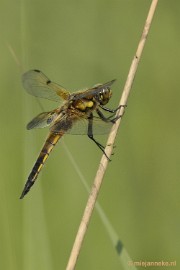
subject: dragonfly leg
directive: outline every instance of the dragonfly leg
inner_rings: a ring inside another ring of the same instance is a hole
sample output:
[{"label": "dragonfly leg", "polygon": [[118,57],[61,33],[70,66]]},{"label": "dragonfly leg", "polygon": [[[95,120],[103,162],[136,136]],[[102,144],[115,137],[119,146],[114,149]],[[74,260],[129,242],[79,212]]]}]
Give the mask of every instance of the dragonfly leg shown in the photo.
[{"label": "dragonfly leg", "polygon": [[104,146],[97,141],[96,140],[93,135],[93,114],[91,114],[88,120],[89,120],[88,125],[88,134],[87,134],[90,139],[94,142],[95,142],[95,143],[104,154],[109,161],[110,161],[110,159],[107,155],[104,150],[105,148]]},{"label": "dragonfly leg", "polygon": [[110,109],[105,107],[100,106],[102,109],[111,113],[113,114],[108,117],[105,117],[101,111],[97,108],[96,111],[99,116],[103,121],[108,122],[112,122],[114,124],[118,119],[122,117],[122,115],[116,116],[115,115],[115,114],[117,111],[118,110],[122,107],[126,107],[128,105],[120,105],[117,109],[113,110]]},{"label": "dragonfly leg", "polygon": [[105,117],[103,113],[97,108],[96,111],[100,118],[105,122],[111,122],[112,119],[111,119],[114,115],[114,114],[108,117]]},{"label": "dragonfly leg", "polygon": [[110,122],[114,124],[121,116],[121,115],[116,117],[115,114],[116,113],[114,113],[108,117],[105,117],[103,113],[98,109],[96,109],[96,111],[100,118],[105,122]]},{"label": "dragonfly leg", "polygon": [[126,105],[120,105],[115,109],[111,109],[106,107],[102,105],[99,105],[102,109],[111,113],[115,113],[116,112],[120,109],[122,108],[120,107],[124,107],[124,108],[128,106]]}]

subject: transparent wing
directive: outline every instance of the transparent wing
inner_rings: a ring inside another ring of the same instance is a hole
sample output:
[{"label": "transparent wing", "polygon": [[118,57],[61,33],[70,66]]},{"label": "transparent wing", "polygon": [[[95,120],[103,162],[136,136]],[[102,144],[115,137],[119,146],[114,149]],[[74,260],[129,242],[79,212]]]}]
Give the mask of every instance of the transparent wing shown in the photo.
[{"label": "transparent wing", "polygon": [[22,83],[27,92],[33,96],[48,99],[54,101],[59,102],[62,100],[60,99],[68,100],[70,94],[66,89],[59,85],[55,83],[50,81],[41,71],[37,70],[30,70],[22,75]]},{"label": "transparent wing", "polygon": [[[72,123],[63,119],[62,121],[58,121],[56,124],[51,127],[51,131],[55,133],[60,131],[61,130],[67,130],[65,131],[67,134],[80,135],[87,135],[88,133],[88,123],[89,123],[87,118],[78,118],[80,119],[73,120]],[[101,118],[94,116],[93,119],[93,135],[99,135],[108,134],[110,131],[113,125],[111,122],[105,122],[101,120]]]},{"label": "transparent wing", "polygon": [[107,88],[111,86],[115,81],[116,80],[113,80],[104,84],[98,84],[96,85],[92,88],[90,88],[84,91],[75,92],[70,95],[70,100],[76,100],[84,98],[90,96],[90,97],[96,94],[97,94],[102,91],[102,90]]},{"label": "transparent wing", "polygon": [[49,126],[54,120],[57,116],[56,112],[52,111],[50,112],[45,112],[41,113],[34,118],[27,124],[27,128],[28,130],[36,128],[43,128]]}]

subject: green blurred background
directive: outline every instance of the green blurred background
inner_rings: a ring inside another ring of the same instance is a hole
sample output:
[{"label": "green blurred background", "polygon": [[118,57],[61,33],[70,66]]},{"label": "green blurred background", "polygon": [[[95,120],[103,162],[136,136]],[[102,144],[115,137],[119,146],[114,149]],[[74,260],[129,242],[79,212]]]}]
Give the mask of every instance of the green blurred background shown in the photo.
[{"label": "green blurred background", "polygon": [[[65,136],[52,153],[38,180],[24,200],[18,200],[28,175],[47,135],[49,129],[30,131],[26,131],[25,127],[27,122],[42,110],[35,98],[28,95],[21,86],[21,73],[30,69],[40,69],[52,80],[71,90],[79,89],[116,78],[117,82],[113,85],[113,95],[109,107],[116,107],[125,82],[129,68],[141,34],[151,1],[139,0],[108,0],[44,1],[8,1],[0,0],[0,105],[1,119],[0,142],[1,146],[0,161],[0,269],[27,270],[50,270],[65,269],[72,246],[88,196],[70,159],[64,146],[66,145],[89,186],[92,184],[101,156],[99,149],[85,136]],[[180,223],[180,169],[180,124],[179,119],[180,83],[179,66],[180,52],[180,36],[179,32],[180,18],[180,0],[161,0],[158,5],[142,59],[140,63],[128,104],[116,142],[115,154],[107,170],[98,200],[133,261],[174,261],[179,262],[180,239],[179,235]],[[121,264],[102,221],[95,210],[77,264],[77,269],[114,269],[124,269]],[[47,110],[55,108],[56,104],[42,100],[43,109]],[[105,143],[106,136],[99,140]]]}]

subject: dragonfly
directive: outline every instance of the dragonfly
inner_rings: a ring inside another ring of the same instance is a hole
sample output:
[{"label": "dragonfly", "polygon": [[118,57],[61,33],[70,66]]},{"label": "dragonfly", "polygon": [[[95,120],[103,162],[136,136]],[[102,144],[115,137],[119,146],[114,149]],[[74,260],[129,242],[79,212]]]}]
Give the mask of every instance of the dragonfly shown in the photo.
[{"label": "dragonfly", "polygon": [[[94,135],[107,134],[120,116],[116,116],[116,112],[120,109],[122,105],[115,109],[110,109],[104,106],[109,102],[112,95],[111,85],[115,82],[115,79],[103,84],[97,84],[91,88],[81,90],[71,93],[59,84],[53,82],[44,74],[38,70],[30,70],[22,75],[22,82],[23,86],[28,93],[36,97],[48,99],[59,103],[60,105],[55,110],[40,113],[27,124],[27,129],[29,130],[37,128],[43,128],[48,126],[50,127],[50,131],[36,161],[29,175],[24,188],[20,197],[21,200],[29,191],[35,182],[47,159],[50,153],[61,137],[65,134],[79,134],[83,135],[86,134],[98,147],[106,156],[109,159],[105,152],[105,147],[94,138]],[[103,114],[103,110],[110,114],[108,117]]]}]

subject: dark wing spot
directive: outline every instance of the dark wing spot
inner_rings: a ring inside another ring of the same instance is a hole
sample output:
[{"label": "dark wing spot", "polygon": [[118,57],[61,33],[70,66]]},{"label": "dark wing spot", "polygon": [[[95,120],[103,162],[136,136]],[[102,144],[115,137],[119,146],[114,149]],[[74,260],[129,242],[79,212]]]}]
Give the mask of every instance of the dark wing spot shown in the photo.
[{"label": "dark wing spot", "polygon": [[46,83],[47,85],[51,83],[51,80],[48,80]]},{"label": "dark wing spot", "polygon": [[40,73],[42,71],[35,69],[34,70],[35,72]]},{"label": "dark wing spot", "polygon": [[52,116],[48,117],[47,122],[48,125],[52,122],[53,118],[53,114]]}]

